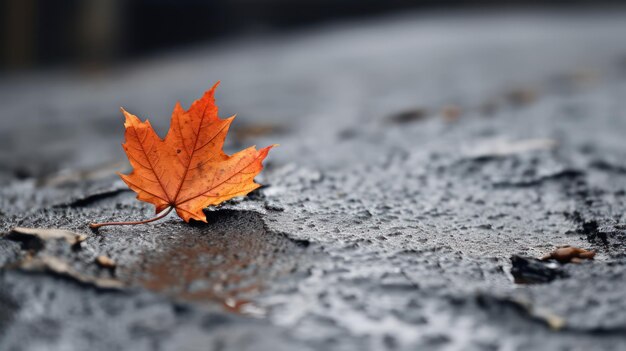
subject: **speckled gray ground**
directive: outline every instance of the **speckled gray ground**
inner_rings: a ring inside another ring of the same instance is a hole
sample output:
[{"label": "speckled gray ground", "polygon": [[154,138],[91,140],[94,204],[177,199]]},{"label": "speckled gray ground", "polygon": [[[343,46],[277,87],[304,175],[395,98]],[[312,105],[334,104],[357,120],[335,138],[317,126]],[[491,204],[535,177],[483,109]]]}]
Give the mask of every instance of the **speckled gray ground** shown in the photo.
[{"label": "speckled gray ground", "polygon": [[[276,37],[245,39],[203,47],[102,72],[60,71],[4,78],[0,85],[0,230],[7,234],[13,227],[62,228],[88,235],[79,248],[54,240],[37,252],[14,240],[0,239],[0,350],[8,350],[386,350],[626,350],[626,218],[626,12],[601,13],[406,15],[322,28]],[[93,234],[86,226],[89,221],[143,219],[153,214],[150,206],[137,202],[113,173],[126,168],[121,146],[123,128],[118,106],[148,118],[163,136],[175,100],[187,105],[218,79],[223,80],[217,96],[222,115],[239,114],[226,145],[231,151],[246,145],[282,144],[272,152],[260,181],[267,186],[247,197],[207,211],[209,224],[185,224],[173,215],[156,224],[133,227],[110,227]],[[596,260],[556,267],[563,274],[549,283],[523,285],[512,282],[511,256],[540,257],[563,243],[598,251]],[[28,259],[51,257],[65,262],[75,275],[19,268]],[[93,262],[101,254],[118,262],[115,269],[101,268]],[[123,288],[99,287],[96,279],[117,279]]]}]

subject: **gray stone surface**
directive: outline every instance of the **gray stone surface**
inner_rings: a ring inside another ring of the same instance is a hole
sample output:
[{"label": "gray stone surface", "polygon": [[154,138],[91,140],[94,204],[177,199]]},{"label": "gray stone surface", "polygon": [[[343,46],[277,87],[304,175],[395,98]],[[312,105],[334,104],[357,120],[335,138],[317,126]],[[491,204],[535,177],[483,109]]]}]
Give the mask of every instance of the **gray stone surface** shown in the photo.
[{"label": "gray stone surface", "polygon": [[[307,350],[618,350],[626,348],[626,258],[624,254],[626,191],[626,12],[556,13],[425,15],[413,14],[321,28],[275,37],[251,38],[207,46],[102,72],[60,71],[4,78],[0,85],[0,230],[6,234],[15,226],[68,229],[88,236],[78,248],[54,239],[35,251],[15,240],[0,239],[0,350],[156,350]],[[137,202],[114,172],[127,169],[121,147],[123,128],[118,106],[150,120],[164,136],[174,102],[180,99],[186,107],[217,79],[223,80],[217,96],[222,115],[239,114],[226,149],[281,143],[270,155],[260,181],[267,186],[246,197],[206,211],[210,224],[186,224],[174,216],[152,225],[104,228],[94,234],[85,225],[91,221],[143,219],[153,214],[150,206]],[[510,273],[512,256],[540,257],[562,244],[597,250],[596,260],[560,266],[564,276],[542,284],[515,284]],[[61,261],[70,272],[23,268],[23,263],[50,257]],[[118,263],[115,269],[99,267],[94,260],[104,254]],[[102,287],[99,280],[119,281],[121,288]]]}]

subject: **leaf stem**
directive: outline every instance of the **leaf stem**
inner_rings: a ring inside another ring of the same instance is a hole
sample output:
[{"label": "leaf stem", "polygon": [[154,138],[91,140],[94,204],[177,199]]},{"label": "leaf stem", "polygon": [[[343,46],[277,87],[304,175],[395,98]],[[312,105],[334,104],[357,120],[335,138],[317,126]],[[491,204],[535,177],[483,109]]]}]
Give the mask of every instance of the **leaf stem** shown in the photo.
[{"label": "leaf stem", "polygon": [[174,208],[170,206],[168,209],[161,214],[153,218],[141,221],[118,222],[93,223],[90,223],[89,226],[92,229],[96,229],[104,226],[121,225],[136,225],[143,224],[151,222],[156,221],[163,218],[169,214],[172,210]]}]

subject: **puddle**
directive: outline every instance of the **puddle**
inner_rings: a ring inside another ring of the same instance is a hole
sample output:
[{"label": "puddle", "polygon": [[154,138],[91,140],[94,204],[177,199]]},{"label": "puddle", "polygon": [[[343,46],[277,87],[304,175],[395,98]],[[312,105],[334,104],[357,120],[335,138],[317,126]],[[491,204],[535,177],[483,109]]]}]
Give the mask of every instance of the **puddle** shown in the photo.
[{"label": "puddle", "polygon": [[221,210],[210,213],[207,218],[210,224],[199,224],[190,226],[187,232],[174,233],[161,240],[160,247],[165,249],[145,254],[138,264],[120,273],[120,277],[132,284],[182,300],[195,302],[218,303],[225,309],[232,312],[255,316],[263,316],[263,310],[252,302],[254,297],[269,287],[276,278],[287,275],[296,270],[305,249],[295,242],[281,235],[266,231],[260,214],[254,212]]}]

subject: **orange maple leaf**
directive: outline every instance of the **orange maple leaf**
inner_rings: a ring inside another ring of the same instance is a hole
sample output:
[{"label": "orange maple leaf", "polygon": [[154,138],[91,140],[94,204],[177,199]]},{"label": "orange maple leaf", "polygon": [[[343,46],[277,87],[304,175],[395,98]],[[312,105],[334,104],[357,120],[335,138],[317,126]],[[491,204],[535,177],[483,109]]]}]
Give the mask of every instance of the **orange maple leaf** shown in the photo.
[{"label": "orange maple leaf", "polygon": [[165,217],[173,208],[186,223],[191,219],[206,222],[203,208],[213,205],[217,205],[231,198],[247,194],[260,186],[253,179],[263,168],[262,162],[273,145],[258,150],[253,146],[229,156],[222,149],[226,135],[235,116],[225,119],[218,118],[218,110],[213,96],[219,81],[186,111],[177,103],[174,108],[169,129],[165,139],[161,139],[155,132],[148,120],[143,122],[135,116],[122,109],[125,119],[125,141],[123,147],[134,170],[129,175],[119,174],[122,179],[137,195],[137,199],[154,204],[157,214],[167,209],[166,213],[149,220],[137,222],[114,222],[89,225],[94,229],[104,225],[145,223]]}]

